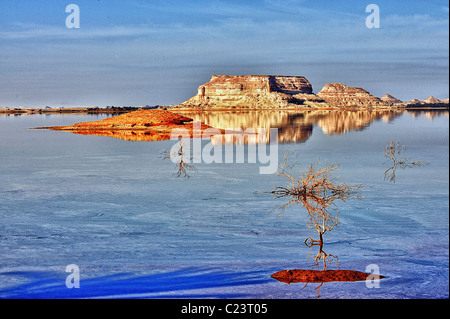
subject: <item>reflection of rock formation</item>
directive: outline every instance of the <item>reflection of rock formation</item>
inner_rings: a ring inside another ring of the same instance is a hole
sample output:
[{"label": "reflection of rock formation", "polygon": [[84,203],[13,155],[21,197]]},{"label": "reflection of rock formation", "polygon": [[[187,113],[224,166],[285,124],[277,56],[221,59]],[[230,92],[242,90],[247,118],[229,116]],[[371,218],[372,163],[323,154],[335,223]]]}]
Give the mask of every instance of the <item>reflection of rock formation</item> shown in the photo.
[{"label": "reflection of rock formation", "polygon": [[357,106],[364,107],[368,107],[387,106],[387,104],[377,97],[373,96],[367,91],[361,88],[351,87],[345,85],[340,83],[330,83],[325,85],[322,89],[317,95],[328,103],[333,106],[340,107],[352,107]]},{"label": "reflection of rock formation", "polygon": [[427,118],[431,120],[441,116],[448,117],[449,117],[449,111],[445,110],[436,109],[430,110],[421,110],[409,109],[406,111],[404,111],[408,114],[414,117],[417,117],[422,115]]},{"label": "reflection of rock formation", "polygon": [[233,76],[223,75],[213,75],[209,82],[198,87],[198,91],[197,95],[185,102],[175,107],[177,108],[224,109],[231,109],[235,108],[244,109],[248,108],[255,109],[265,109],[294,108],[299,106],[314,107],[330,107],[322,99],[313,94],[312,86],[306,78],[301,76],[280,76],[258,75]]},{"label": "reflection of rock formation", "polygon": [[293,142],[304,142],[312,135],[313,124],[305,121],[305,112],[285,111],[261,111],[208,111],[196,112],[184,111],[178,113],[202,122],[207,125],[221,129],[238,130],[244,131],[250,129],[257,133],[258,128],[265,129],[267,133],[273,128],[278,128],[278,143]]},{"label": "reflection of rock formation", "polygon": [[[189,118],[168,111],[160,110],[141,110],[97,121],[77,123],[71,126],[45,127],[48,129],[63,131],[68,131],[77,134],[89,135],[108,136],[126,140],[139,141],[152,141],[170,139],[171,134],[174,129],[183,129],[192,137],[194,133],[193,119]],[[202,124],[199,131],[201,132],[211,127]]]},{"label": "reflection of rock formation", "polygon": [[240,129],[244,131],[249,128],[255,129],[263,128],[268,131],[272,128],[278,128],[278,143],[300,142],[304,142],[311,136],[314,125],[318,125],[322,129],[325,134],[342,134],[354,130],[361,130],[369,126],[372,122],[381,118],[388,122],[394,118],[401,115],[402,111],[385,110],[333,111],[329,110],[305,111],[259,111],[184,111],[178,113],[202,122],[213,127],[224,129]]},{"label": "reflection of rock formation", "polygon": [[400,116],[403,112],[397,111],[379,110],[381,111],[350,111],[328,112],[327,116],[322,118],[317,121],[318,126],[322,129],[325,134],[342,134],[351,131],[358,130],[362,130],[369,126],[372,122],[381,118],[386,122],[389,122],[396,117]]},{"label": "reflection of rock formation", "polygon": [[408,113],[414,116],[422,114],[430,118],[442,115],[448,116],[448,111],[437,110],[425,111],[408,109],[410,110],[365,110],[343,111],[322,110],[308,111],[276,111],[272,110],[246,111],[179,111],[171,112],[159,110],[149,110],[133,112],[99,121],[79,123],[72,126],[58,127],[45,127],[49,129],[67,131],[78,134],[107,136],[134,141],[155,141],[169,139],[173,128],[185,128],[193,135],[193,119],[202,123],[201,130],[213,127],[219,129],[223,132],[227,129],[244,131],[250,129],[257,133],[259,128],[265,129],[267,134],[266,138],[269,142],[269,133],[271,128],[278,128],[278,143],[305,142],[311,136],[314,126],[319,126],[325,134],[342,134],[354,130],[361,130],[367,127],[374,121],[381,119],[388,122],[402,114]]},{"label": "reflection of rock formation", "polygon": [[70,131],[75,134],[86,135],[103,136],[110,137],[130,141],[141,141],[146,142],[166,140],[170,139],[172,135],[165,133],[160,133],[150,132],[143,130],[97,130],[93,130],[87,129],[89,130],[76,130]]},{"label": "reflection of rock formation", "polygon": [[442,116],[449,117],[449,113],[448,111],[438,112],[429,111],[429,112],[424,111],[424,112],[420,113],[423,115],[427,118],[431,120],[433,120],[435,118]]}]

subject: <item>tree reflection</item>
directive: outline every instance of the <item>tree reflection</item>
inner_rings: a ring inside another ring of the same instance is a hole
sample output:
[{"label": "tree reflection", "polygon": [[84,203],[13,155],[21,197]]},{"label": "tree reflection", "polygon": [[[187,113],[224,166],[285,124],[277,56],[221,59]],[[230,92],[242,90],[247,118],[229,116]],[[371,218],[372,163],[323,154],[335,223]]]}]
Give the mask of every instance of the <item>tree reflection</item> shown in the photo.
[{"label": "tree reflection", "polygon": [[322,261],[323,266],[323,270],[327,270],[329,264],[334,260],[339,269],[338,263],[340,259],[336,256],[331,254],[327,254],[323,249],[324,242],[322,236],[320,240],[315,240],[311,237],[308,237],[304,242],[307,247],[311,248],[314,246],[319,246],[319,250],[317,254],[315,256],[308,253],[308,256],[313,258],[315,263],[319,269],[320,261]]},{"label": "tree reflection", "polygon": [[184,139],[179,136],[179,143],[173,147],[170,151],[163,152],[164,159],[169,159],[176,164],[177,171],[174,174],[174,176],[179,177],[190,178],[188,171],[197,171],[196,167],[190,164],[193,159],[190,155],[191,143],[191,139]]},{"label": "tree reflection", "polygon": [[306,283],[301,289],[303,289],[311,283],[320,285],[313,289],[317,291],[316,298],[320,298],[320,290],[324,283],[335,282],[346,282],[367,281],[381,280],[387,277],[377,274],[369,273],[351,270],[315,270],[293,269],[291,270],[282,270],[271,275],[272,278],[289,285],[293,283]]},{"label": "tree reflection", "polygon": [[327,270],[327,265],[333,260],[337,261],[337,257],[324,252],[323,247],[324,242],[323,238],[324,234],[334,229],[340,222],[338,217],[340,212],[335,202],[339,200],[344,202],[352,198],[360,198],[359,191],[363,185],[349,185],[345,183],[339,183],[333,174],[340,166],[334,163],[327,163],[321,168],[319,168],[319,161],[315,164],[311,164],[307,169],[299,171],[298,177],[292,172],[295,165],[288,165],[287,155],[286,153],[279,174],[289,180],[288,185],[277,187],[268,193],[274,194],[276,199],[288,197],[289,201],[278,207],[282,216],[287,207],[293,204],[298,204],[303,206],[309,214],[306,222],[308,230],[313,228],[317,233],[320,239],[316,240],[309,236],[304,242],[307,247],[319,246],[319,251],[316,256],[308,255],[313,257],[318,268],[321,260],[323,264],[323,270]]},{"label": "tree reflection", "polygon": [[384,176],[384,180],[388,180],[394,183],[396,182],[396,171],[398,168],[403,169],[410,168],[414,166],[423,166],[428,163],[421,161],[411,161],[411,159],[400,155],[406,150],[406,146],[401,145],[400,142],[394,143],[396,142],[392,141],[387,143],[385,147],[385,156],[391,164],[391,165],[385,172]]}]

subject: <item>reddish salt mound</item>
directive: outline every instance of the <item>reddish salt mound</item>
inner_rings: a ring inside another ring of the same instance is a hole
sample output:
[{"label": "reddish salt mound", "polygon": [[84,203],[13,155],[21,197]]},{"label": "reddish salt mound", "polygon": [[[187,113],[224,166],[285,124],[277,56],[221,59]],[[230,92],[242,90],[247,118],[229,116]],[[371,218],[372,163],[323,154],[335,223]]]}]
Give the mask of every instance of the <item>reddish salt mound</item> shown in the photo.
[{"label": "reddish salt mound", "polygon": [[164,110],[140,110],[128,113],[98,121],[78,123],[73,126],[78,128],[93,127],[97,128],[101,127],[134,128],[140,127],[144,128],[158,126],[184,125],[184,124],[192,122],[192,119]]},{"label": "reddish salt mound", "polygon": [[[90,135],[108,136],[122,139],[138,141],[150,141],[170,139],[172,130],[177,129],[186,129],[192,138],[194,135],[193,119],[182,116],[178,114],[163,110],[139,110],[98,121],[77,123],[71,126],[45,127],[48,129],[64,131],[69,131],[77,134]],[[199,133],[203,133],[204,130],[212,127],[201,123]]]},{"label": "reddish salt mound", "polygon": [[378,279],[382,279],[386,277],[379,275],[350,270],[309,270],[295,269],[293,270],[283,270],[273,274],[271,277],[277,280],[288,284],[293,283],[297,283],[301,282],[306,283],[312,283],[335,282],[339,281],[344,282],[366,281],[369,277],[370,280]]}]

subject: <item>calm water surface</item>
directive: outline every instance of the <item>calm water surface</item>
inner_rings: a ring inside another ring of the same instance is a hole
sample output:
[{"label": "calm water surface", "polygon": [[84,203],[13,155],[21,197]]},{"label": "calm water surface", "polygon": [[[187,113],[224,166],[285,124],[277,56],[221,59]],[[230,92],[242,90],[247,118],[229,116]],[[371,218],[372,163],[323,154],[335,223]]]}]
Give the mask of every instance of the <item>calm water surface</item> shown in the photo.
[{"label": "calm water surface", "polygon": [[[55,131],[28,129],[40,126],[64,125],[101,119],[107,116],[34,115],[30,116],[0,116],[0,298],[144,297],[149,298],[185,297],[254,298],[315,298],[317,285],[283,284],[269,277],[282,269],[309,268],[314,264],[307,254],[315,252],[302,244],[306,237],[316,235],[305,226],[306,212],[299,206],[289,208],[282,218],[271,212],[280,202],[263,192],[287,184],[281,176],[259,175],[259,164],[196,164],[197,171],[188,179],[174,177],[176,166],[169,160],[164,160],[162,154],[174,145],[175,141],[140,142],[101,136],[87,136]],[[294,152],[292,159],[302,168],[319,160],[339,163],[338,180],[351,184],[364,184],[363,197],[339,204],[341,224],[326,236],[325,251],[339,257],[339,268],[365,271],[368,265],[377,265],[385,277],[378,288],[369,289],[364,282],[324,284],[320,291],[321,298],[448,298],[449,284],[449,183],[449,121],[448,112],[370,112],[249,113],[238,116],[224,112],[189,114],[212,126],[223,128],[274,127],[279,129],[279,160],[288,151]],[[390,167],[384,155],[384,148],[389,141],[397,141],[406,146],[405,156],[429,164],[397,171],[395,183],[384,180],[384,172]],[[79,289],[66,289],[66,265],[79,265],[81,280]]]}]

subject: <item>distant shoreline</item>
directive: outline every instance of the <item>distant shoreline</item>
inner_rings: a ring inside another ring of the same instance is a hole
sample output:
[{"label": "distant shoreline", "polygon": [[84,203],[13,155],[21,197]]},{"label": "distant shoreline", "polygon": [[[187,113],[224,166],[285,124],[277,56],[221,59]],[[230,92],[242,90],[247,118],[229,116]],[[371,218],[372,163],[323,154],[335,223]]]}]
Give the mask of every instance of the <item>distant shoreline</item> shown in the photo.
[{"label": "distant shoreline", "polygon": [[97,107],[74,107],[44,108],[23,108],[18,107],[14,108],[0,108],[0,115],[21,115],[44,114],[121,114],[142,109],[141,107],[103,107],[105,108]]},{"label": "distant shoreline", "polygon": [[[71,107],[49,108],[0,108],[0,115],[13,115],[60,114],[77,114],[81,115],[92,114],[114,114],[114,115],[127,113],[144,109],[151,109],[162,108],[173,112],[200,111],[233,111],[237,112],[242,111],[258,111],[262,110],[267,111],[297,111],[318,110],[321,108],[291,108],[267,109],[263,108],[259,109],[245,108],[240,109],[234,108],[226,108],[222,109],[218,108],[197,108],[193,107],[179,108],[165,107],[160,106],[152,108],[132,107]],[[430,104],[408,105],[385,107],[360,107],[324,108],[324,110],[336,111],[349,110],[394,110],[442,110],[449,109],[449,104],[440,103],[438,104]]]}]

